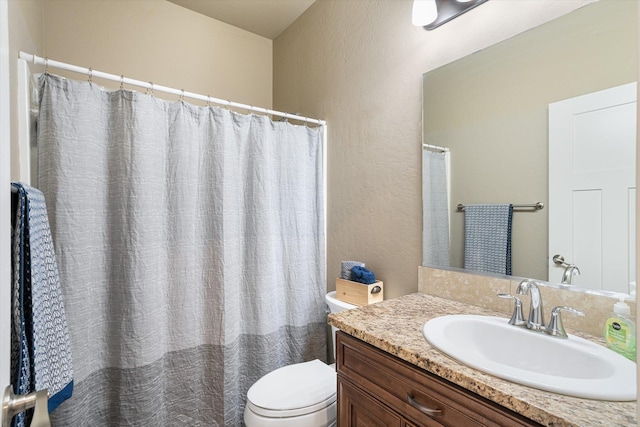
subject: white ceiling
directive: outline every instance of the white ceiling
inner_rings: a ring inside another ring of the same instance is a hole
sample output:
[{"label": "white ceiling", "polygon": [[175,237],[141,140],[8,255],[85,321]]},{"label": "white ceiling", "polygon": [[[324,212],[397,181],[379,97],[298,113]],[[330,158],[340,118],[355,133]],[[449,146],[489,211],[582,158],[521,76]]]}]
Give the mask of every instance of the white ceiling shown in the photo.
[{"label": "white ceiling", "polygon": [[171,2],[215,19],[273,40],[280,34],[308,8],[313,4],[316,0],[167,0]]}]

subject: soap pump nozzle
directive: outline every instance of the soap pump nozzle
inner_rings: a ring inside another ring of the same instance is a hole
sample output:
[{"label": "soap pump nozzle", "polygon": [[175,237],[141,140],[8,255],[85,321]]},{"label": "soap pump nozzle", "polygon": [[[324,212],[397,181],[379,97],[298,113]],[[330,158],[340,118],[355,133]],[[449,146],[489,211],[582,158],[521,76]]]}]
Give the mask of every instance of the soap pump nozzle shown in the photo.
[{"label": "soap pump nozzle", "polygon": [[620,294],[619,296],[618,294],[619,302],[615,303],[614,306],[614,313],[616,314],[630,316],[631,312],[629,305],[625,303],[625,297],[627,297],[623,294]]}]

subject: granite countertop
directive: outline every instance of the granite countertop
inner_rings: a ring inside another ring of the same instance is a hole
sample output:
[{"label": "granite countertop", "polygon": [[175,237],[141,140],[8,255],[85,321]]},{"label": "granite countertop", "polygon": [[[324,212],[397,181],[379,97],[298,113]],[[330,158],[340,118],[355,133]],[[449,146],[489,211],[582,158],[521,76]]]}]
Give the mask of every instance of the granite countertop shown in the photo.
[{"label": "granite countertop", "polygon": [[[436,317],[451,314],[472,314],[505,317],[504,314],[466,304],[424,294],[416,293],[347,311],[329,314],[329,323],[342,331],[473,392],[541,424],[556,427],[592,426],[623,427],[636,426],[636,402],[610,402],[570,397],[515,384],[465,366],[445,355],[430,345],[422,336],[422,328],[425,322]],[[600,339],[584,333],[568,331],[575,335],[601,343]]]}]

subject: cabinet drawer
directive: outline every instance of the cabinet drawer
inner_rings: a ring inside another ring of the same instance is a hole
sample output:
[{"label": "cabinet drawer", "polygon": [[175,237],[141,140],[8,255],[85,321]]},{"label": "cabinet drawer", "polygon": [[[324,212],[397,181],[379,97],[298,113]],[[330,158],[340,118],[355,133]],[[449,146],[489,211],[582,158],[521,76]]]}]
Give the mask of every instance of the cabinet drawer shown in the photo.
[{"label": "cabinet drawer", "polygon": [[346,381],[338,380],[339,426],[351,426],[355,427],[359,426],[376,427],[403,427],[400,416],[386,407],[351,385]]},{"label": "cabinet drawer", "polygon": [[[538,426],[540,425],[505,408],[438,377],[342,332],[338,331],[337,346],[337,371],[340,378],[345,378],[402,415],[410,422],[423,426],[436,425],[434,421],[445,426],[461,427],[466,426]],[[418,408],[429,408],[439,413],[428,415]]]}]

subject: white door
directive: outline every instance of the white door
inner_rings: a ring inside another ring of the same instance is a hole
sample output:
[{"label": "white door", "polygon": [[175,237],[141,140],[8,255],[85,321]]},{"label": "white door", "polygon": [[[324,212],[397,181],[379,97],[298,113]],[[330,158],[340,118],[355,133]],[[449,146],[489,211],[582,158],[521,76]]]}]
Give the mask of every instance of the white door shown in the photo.
[{"label": "white door", "polygon": [[613,88],[549,104],[549,281],[559,283],[564,269],[554,264],[552,259],[555,254],[563,255],[566,261],[577,266],[581,274],[573,277],[573,284],[590,289],[601,289],[629,293],[629,283],[635,280],[635,211],[636,87],[636,82]]},{"label": "white door", "polygon": [[10,149],[9,64],[8,21],[8,0],[0,0],[0,393],[3,393],[5,387],[9,385],[10,369]]}]

